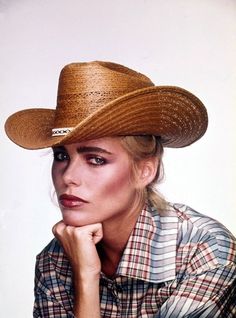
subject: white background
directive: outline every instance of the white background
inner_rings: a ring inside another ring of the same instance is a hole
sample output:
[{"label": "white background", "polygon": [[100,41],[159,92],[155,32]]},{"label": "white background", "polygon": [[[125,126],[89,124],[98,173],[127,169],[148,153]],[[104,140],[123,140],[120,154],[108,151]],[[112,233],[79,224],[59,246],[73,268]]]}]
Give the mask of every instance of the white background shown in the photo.
[{"label": "white background", "polygon": [[0,317],[28,318],[32,316],[34,264],[36,255],[52,238],[51,227],[61,216],[51,198],[52,188],[50,177],[50,169],[51,155],[49,151],[27,151],[16,146],[7,139],[4,133],[3,125],[8,115],[23,108],[36,107],[55,107],[58,75],[63,65],[76,61],[108,60],[124,64],[146,74],[158,85],[175,85],[188,89],[199,97],[206,105],[209,113],[209,126],[207,134],[193,146],[182,149],[167,149],[164,160],[166,178],[160,189],[167,198],[172,201],[186,203],[201,212],[210,215],[223,223],[236,235],[235,203],[236,165],[235,137],[236,105],[236,0],[91,0],[0,0],[0,57],[1,161],[0,168],[1,182],[0,197]]}]

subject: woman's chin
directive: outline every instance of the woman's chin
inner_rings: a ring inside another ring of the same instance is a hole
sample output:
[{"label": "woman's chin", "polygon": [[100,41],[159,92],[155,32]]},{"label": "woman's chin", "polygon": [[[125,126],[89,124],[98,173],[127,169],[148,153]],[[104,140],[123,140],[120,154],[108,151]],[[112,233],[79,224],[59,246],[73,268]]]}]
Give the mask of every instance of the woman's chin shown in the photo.
[{"label": "woman's chin", "polygon": [[83,220],[76,218],[78,219],[68,216],[63,216],[63,222],[68,226],[80,227],[91,224],[96,223],[91,221],[90,222],[87,220]]}]

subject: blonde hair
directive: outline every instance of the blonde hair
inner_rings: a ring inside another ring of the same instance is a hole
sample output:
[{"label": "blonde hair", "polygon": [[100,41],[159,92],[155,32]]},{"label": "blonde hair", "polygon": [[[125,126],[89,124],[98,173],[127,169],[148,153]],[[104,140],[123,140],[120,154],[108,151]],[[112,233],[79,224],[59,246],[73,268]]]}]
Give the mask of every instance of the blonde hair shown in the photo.
[{"label": "blonde hair", "polygon": [[155,177],[152,182],[148,184],[143,194],[145,200],[148,200],[152,206],[156,207],[160,211],[164,211],[166,207],[167,203],[163,197],[158,191],[156,187],[157,183],[158,183],[163,179],[164,173],[162,161],[163,153],[163,147],[159,137],[148,135],[143,136],[125,136],[121,138],[121,143],[123,147],[127,152],[130,156],[133,164],[133,170],[134,176],[136,169],[136,163],[142,160],[147,158],[154,157],[158,160],[158,164],[157,171]]}]

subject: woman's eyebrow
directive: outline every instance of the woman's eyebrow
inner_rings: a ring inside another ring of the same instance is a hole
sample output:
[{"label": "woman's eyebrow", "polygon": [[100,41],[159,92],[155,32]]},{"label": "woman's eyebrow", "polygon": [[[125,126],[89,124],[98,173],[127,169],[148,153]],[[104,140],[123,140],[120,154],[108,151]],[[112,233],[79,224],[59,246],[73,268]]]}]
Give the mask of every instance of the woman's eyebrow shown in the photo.
[{"label": "woman's eyebrow", "polygon": [[103,153],[111,155],[112,153],[108,151],[105,149],[99,147],[91,146],[82,146],[78,148],[77,147],[77,152],[80,153],[94,152],[99,153]]},{"label": "woman's eyebrow", "polygon": [[66,148],[63,146],[53,146],[52,149],[55,150],[64,150],[65,152]]}]

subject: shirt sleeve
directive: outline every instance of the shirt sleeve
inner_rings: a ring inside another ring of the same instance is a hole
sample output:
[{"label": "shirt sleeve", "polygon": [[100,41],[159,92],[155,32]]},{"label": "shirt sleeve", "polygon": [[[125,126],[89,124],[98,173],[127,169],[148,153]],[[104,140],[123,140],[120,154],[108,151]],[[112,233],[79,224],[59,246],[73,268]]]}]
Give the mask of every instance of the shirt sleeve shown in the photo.
[{"label": "shirt sleeve", "polygon": [[[191,275],[180,281],[167,301],[162,306],[156,318],[173,318],[177,317],[186,318],[226,318],[232,318],[236,317],[236,273],[235,264],[231,264],[213,269],[197,275]],[[173,286],[169,288],[175,287]]]},{"label": "shirt sleeve", "polygon": [[33,311],[33,317],[54,318],[74,318],[73,309],[73,300],[71,284],[71,274],[67,260],[65,260],[63,254],[57,251],[53,250],[54,257],[57,257],[56,263],[48,251],[44,250],[42,253],[37,256],[36,264],[35,269],[35,287],[34,289],[35,299]]},{"label": "shirt sleeve", "polygon": [[177,317],[186,318],[236,318],[236,241],[232,234],[221,224],[215,220],[201,214],[185,206],[179,205],[175,205],[180,222],[179,223],[176,257],[176,279],[168,284],[168,297],[162,305],[158,313],[156,318],[173,318]]}]

